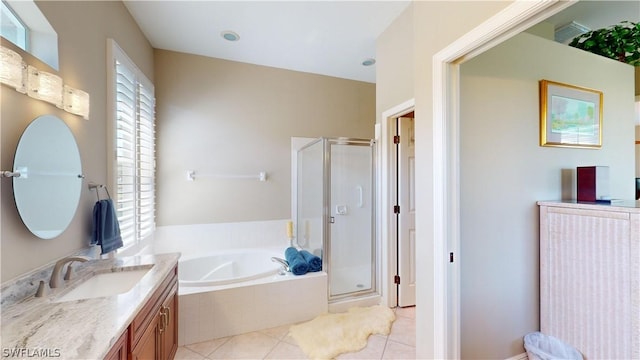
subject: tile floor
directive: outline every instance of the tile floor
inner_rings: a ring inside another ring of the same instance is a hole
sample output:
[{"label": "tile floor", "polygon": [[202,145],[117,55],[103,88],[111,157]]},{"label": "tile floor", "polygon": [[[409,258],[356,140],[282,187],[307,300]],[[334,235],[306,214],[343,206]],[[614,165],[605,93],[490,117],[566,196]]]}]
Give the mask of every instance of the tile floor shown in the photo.
[{"label": "tile floor", "polygon": [[[269,329],[184,346],[179,348],[175,356],[176,360],[188,359],[199,360],[230,359],[308,359],[297,345],[294,339],[288,336],[289,325]],[[341,354],[337,359],[415,359],[415,307],[395,309],[396,319],[388,336],[374,335],[370,336],[367,347],[356,353]]]}]

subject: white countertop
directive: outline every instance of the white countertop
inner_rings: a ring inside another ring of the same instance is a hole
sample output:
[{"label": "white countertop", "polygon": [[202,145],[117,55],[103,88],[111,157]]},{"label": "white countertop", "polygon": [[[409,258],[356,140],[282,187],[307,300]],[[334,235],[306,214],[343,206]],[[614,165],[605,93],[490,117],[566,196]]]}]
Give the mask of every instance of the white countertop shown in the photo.
[{"label": "white countertop", "polygon": [[[50,290],[49,294],[39,298],[31,296],[15,304],[3,306],[1,316],[1,341],[2,347],[0,357],[76,359],[102,359],[126,329],[135,316],[160,285],[162,281],[177,263],[180,254],[174,253],[98,260],[93,260],[78,267],[76,277],[60,288]],[[154,265],[130,291],[122,294],[104,297],[63,302],[54,302],[57,298],[69,291],[77,284],[82,282],[88,273],[119,267],[145,266],[150,264]]]},{"label": "white countertop", "polygon": [[596,210],[618,211],[636,213],[640,213],[640,201],[634,200],[612,200],[610,204],[604,203],[579,202],[575,201],[538,201],[537,204],[543,206],[549,206],[573,208],[578,208]]}]

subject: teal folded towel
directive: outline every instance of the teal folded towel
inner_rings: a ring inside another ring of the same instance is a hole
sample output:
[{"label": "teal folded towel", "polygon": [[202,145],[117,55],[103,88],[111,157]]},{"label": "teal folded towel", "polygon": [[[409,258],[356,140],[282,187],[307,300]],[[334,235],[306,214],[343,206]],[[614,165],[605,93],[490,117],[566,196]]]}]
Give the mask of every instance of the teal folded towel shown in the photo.
[{"label": "teal folded towel", "polygon": [[106,199],[97,201],[93,210],[93,226],[91,243],[94,244],[100,245],[102,250],[100,254],[106,254],[123,246],[122,236],[121,238],[120,230],[115,208],[111,199]]},{"label": "teal folded towel", "polygon": [[299,251],[293,247],[288,247],[285,251],[285,258],[289,265],[290,271],[295,275],[302,275],[306,274],[309,270],[309,265]]},{"label": "teal folded towel", "polygon": [[312,272],[316,272],[322,270],[322,260],[321,258],[317,256],[312,254],[306,250],[302,250],[299,252],[305,260],[309,265],[309,271]]}]

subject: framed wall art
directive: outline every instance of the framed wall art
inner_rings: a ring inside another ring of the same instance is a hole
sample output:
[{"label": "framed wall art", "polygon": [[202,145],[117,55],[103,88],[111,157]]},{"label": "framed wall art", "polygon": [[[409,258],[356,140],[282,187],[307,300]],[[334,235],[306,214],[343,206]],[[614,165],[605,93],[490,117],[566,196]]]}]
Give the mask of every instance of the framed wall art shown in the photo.
[{"label": "framed wall art", "polygon": [[602,117],[603,99],[603,92],[582,87],[546,80],[540,80],[540,146],[546,146],[588,148],[602,148],[602,133],[603,121]]}]

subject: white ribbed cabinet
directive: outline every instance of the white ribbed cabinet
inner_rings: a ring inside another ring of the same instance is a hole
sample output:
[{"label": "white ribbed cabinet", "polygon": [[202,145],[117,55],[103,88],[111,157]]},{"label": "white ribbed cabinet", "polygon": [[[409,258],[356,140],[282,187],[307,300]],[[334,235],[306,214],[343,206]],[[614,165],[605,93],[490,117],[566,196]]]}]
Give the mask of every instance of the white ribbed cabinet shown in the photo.
[{"label": "white ribbed cabinet", "polygon": [[541,332],[558,338],[578,349],[588,359],[640,359],[640,203],[632,201],[613,205],[601,205],[570,202],[539,202],[540,210],[540,304]]}]

